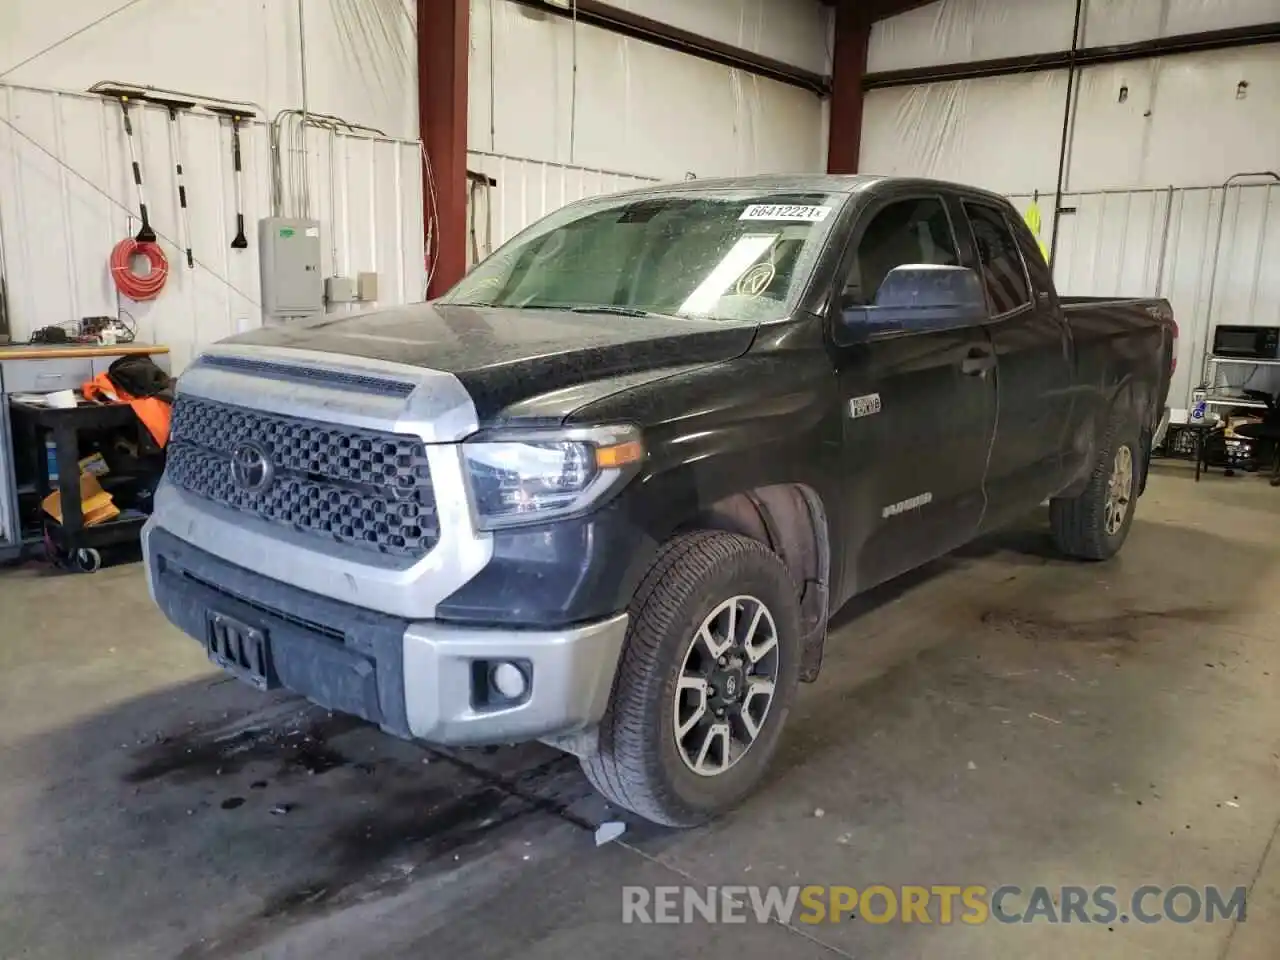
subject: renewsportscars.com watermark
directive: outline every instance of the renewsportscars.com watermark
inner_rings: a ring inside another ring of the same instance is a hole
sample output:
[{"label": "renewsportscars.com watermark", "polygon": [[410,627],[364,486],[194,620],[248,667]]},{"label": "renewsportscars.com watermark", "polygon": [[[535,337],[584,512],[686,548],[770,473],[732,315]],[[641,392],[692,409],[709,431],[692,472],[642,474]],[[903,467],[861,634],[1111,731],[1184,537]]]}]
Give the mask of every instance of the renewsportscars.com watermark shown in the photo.
[{"label": "renewsportscars.com watermark", "polygon": [[781,886],[623,886],[622,891],[622,919],[623,923],[674,924],[699,922],[732,923],[834,924],[854,920],[875,924],[1046,924],[1206,923],[1246,920],[1246,887],[1224,888],[1181,884],[1165,887],[1147,883],[1124,894],[1111,885],[1047,887],[960,885]]}]

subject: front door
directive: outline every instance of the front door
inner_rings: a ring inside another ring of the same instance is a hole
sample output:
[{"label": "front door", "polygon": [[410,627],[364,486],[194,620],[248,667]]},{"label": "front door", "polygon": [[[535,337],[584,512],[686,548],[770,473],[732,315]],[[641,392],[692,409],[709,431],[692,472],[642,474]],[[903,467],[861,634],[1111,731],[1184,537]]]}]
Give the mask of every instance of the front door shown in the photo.
[{"label": "front door", "polygon": [[[981,362],[991,358],[990,340],[981,324],[957,324],[952,327],[901,330],[833,350],[844,404],[845,534],[849,560],[841,598],[846,598],[952,550],[975,535],[984,507],[983,478],[995,423],[995,370]],[[836,308],[872,303],[881,281],[893,267],[909,264],[959,265],[955,232],[941,196],[910,196],[885,200],[865,212],[856,226],[841,274],[845,278]]]}]

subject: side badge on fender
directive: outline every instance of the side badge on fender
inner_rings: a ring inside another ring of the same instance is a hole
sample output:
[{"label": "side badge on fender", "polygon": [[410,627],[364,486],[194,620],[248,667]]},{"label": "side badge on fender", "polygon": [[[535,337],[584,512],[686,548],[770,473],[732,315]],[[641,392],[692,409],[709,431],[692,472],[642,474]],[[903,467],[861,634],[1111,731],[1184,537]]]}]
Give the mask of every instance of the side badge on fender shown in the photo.
[{"label": "side badge on fender", "polygon": [[856,419],[880,413],[882,407],[881,398],[878,392],[852,398],[848,404],[850,418]]},{"label": "side badge on fender", "polygon": [[887,506],[882,509],[882,518],[886,519],[919,509],[931,503],[932,499],[932,492],[926,492],[905,500]]}]

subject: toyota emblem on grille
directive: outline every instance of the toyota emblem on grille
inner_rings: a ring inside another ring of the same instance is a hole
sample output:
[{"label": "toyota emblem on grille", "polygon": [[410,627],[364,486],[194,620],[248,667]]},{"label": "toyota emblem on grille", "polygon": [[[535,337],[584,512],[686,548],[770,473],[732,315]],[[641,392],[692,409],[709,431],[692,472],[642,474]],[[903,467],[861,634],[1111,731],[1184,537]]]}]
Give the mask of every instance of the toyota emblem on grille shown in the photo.
[{"label": "toyota emblem on grille", "polygon": [[259,493],[265,490],[272,482],[274,471],[270,456],[266,450],[257,444],[245,442],[237,445],[232,451],[231,460],[232,477],[237,486],[248,493]]}]

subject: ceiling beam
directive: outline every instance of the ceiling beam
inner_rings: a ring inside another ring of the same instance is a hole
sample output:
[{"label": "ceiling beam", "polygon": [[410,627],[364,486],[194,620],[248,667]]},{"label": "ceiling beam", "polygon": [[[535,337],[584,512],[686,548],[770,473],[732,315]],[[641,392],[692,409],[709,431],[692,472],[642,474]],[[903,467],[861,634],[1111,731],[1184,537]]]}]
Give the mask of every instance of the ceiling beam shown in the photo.
[{"label": "ceiling beam", "polygon": [[[1117,45],[1089,47],[1076,51],[1073,62],[1077,68],[1166,56],[1280,42],[1280,21],[1243,27],[1184,34]],[[1066,69],[1073,61],[1070,49],[986,60],[911,68],[867,74],[864,80],[864,89],[871,89]]]},{"label": "ceiling beam", "polygon": [[520,5],[545,14],[570,19],[620,35],[635,39],[801,88],[822,96],[830,93],[829,79],[820,74],[676,27],[598,0],[577,0],[576,7],[571,2],[563,5],[542,0],[509,0]]},{"label": "ceiling beam", "polygon": [[936,1],[934,0],[846,0],[862,10],[863,15],[873,22],[902,14]]}]

